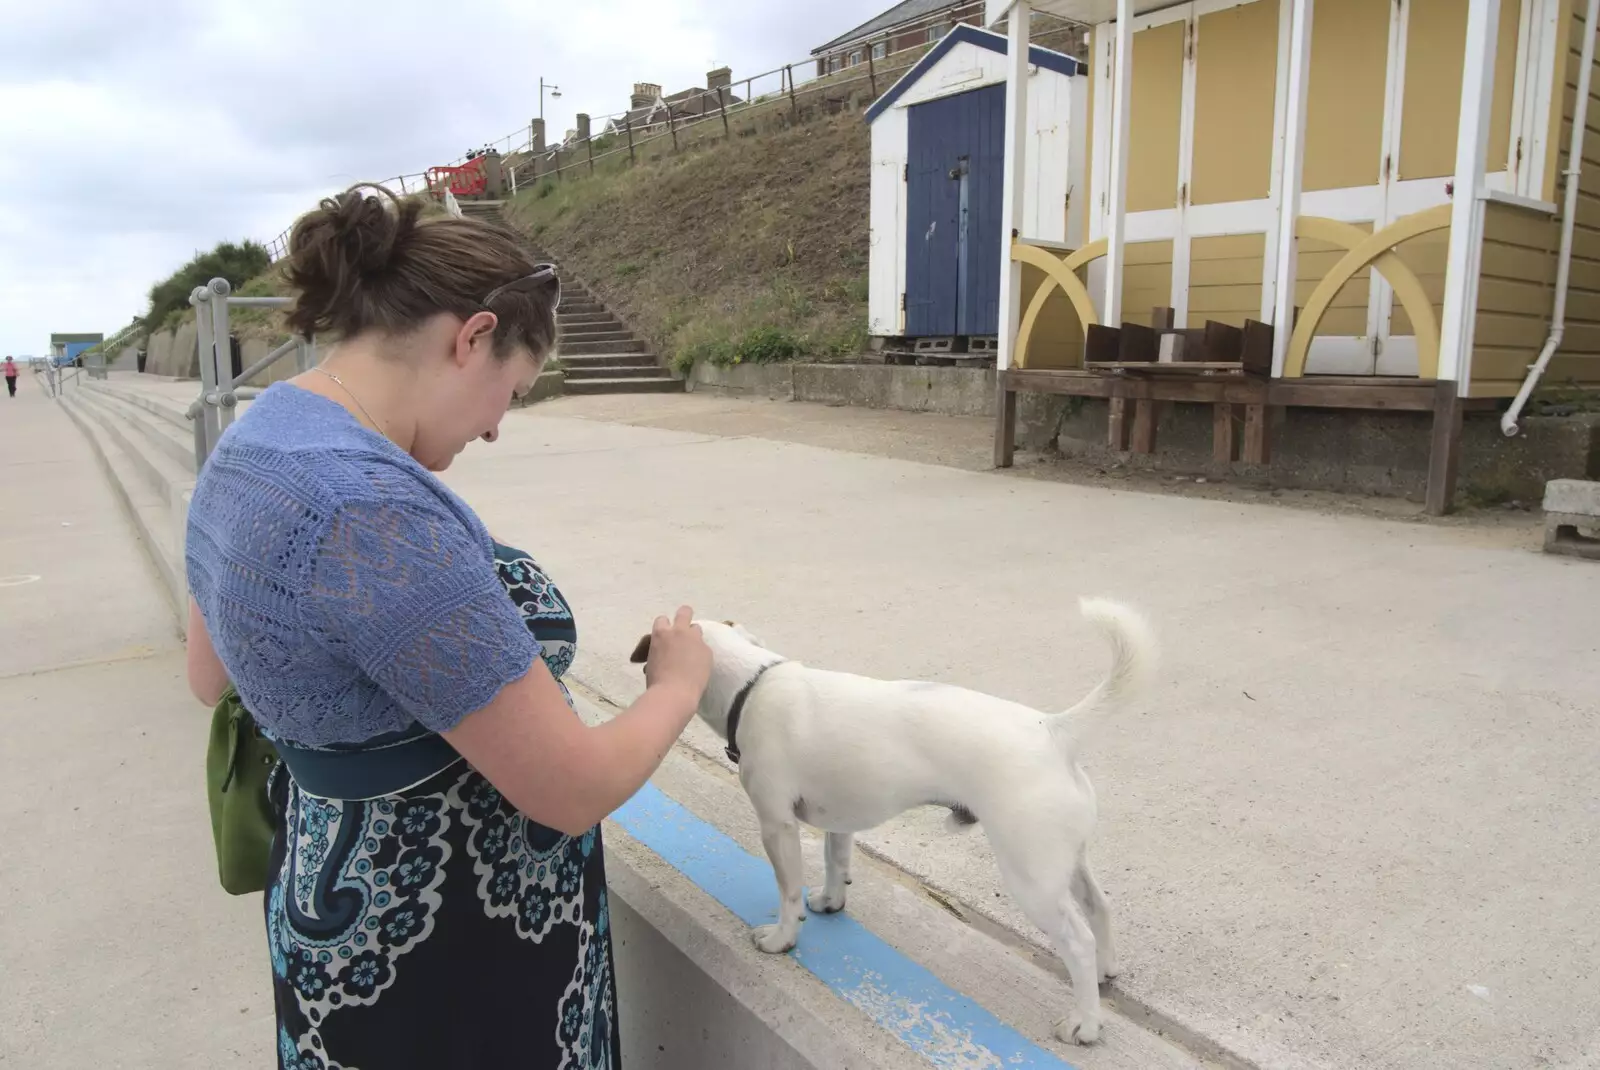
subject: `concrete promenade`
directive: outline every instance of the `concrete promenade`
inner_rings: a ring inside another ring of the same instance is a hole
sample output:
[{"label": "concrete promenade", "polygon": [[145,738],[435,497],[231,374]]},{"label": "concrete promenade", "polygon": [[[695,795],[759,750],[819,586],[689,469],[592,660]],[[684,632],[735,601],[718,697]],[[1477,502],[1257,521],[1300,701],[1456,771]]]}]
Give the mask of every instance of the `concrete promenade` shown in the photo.
[{"label": "concrete promenade", "polygon": [[[1103,593],[1143,607],[1164,640],[1163,673],[1147,702],[1102,724],[1086,756],[1103,809],[1097,867],[1117,914],[1124,971],[1110,999],[1126,1016],[1099,1052],[1054,1051],[1083,1068],[1181,1064],[1130,1023],[1143,1021],[1218,1064],[1272,1068],[1600,1067],[1600,609],[1600,568],[1535,552],[1536,536],[1505,524],[1420,524],[1230,500],[1204,500],[982,471],[986,422],[687,397],[557,400],[507,417],[501,443],[471,448],[448,477],[503,539],[531,551],[560,583],[580,616],[579,682],[597,696],[626,703],[641,684],[626,655],[653,613],[688,600],[706,615],[740,620],[785,654],[837,669],[956,682],[1052,709],[1073,704],[1104,672],[1106,652],[1075,618],[1076,596]],[[215,888],[199,784],[204,715],[187,697],[172,616],[78,430],[24,380],[22,396],[0,413],[0,714],[6,730],[0,884],[0,1066],[245,1066],[271,1023],[255,900],[208,894],[175,904],[173,888]],[[892,933],[892,885],[1012,947],[1046,987],[1062,973],[1000,887],[982,836],[946,837],[940,813],[914,812],[869,835],[864,924]],[[720,745],[696,724],[657,787],[751,848],[749,816],[721,773]],[[1048,1022],[1016,989],[1018,1028],[1037,1038]],[[151,397],[186,404],[194,385],[138,383]],[[762,977],[799,972],[777,959]]]}]

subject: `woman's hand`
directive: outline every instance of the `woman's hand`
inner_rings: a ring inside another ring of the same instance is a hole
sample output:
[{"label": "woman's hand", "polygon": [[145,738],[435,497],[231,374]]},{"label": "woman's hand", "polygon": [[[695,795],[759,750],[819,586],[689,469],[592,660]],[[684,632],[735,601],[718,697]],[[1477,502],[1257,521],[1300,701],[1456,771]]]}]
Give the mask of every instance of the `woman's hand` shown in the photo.
[{"label": "woman's hand", "polygon": [[526,677],[507,685],[490,704],[442,735],[528,818],[571,835],[580,835],[625,802],[652,775],[694,715],[709,680],[712,656],[689,607],[682,607],[673,620],[658,618],[653,626],[646,668],[646,692],[621,714],[590,728],[568,708],[567,701],[542,659],[535,658]]},{"label": "woman's hand", "polygon": [[692,706],[697,706],[708,684],[712,663],[712,656],[699,627],[693,623],[693,610],[683,605],[672,621],[664,616],[656,618],[653,626],[648,658],[645,668],[647,687],[677,690],[686,697]]}]

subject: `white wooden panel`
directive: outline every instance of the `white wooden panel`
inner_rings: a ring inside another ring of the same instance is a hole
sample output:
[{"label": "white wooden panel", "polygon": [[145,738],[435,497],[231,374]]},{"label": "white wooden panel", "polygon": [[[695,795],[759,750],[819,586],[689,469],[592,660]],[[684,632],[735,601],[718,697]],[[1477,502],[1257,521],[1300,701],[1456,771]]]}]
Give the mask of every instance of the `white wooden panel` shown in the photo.
[{"label": "white wooden panel", "polygon": [[[1075,138],[1071,120],[1074,94],[1087,93],[1084,78],[1070,78],[1048,71],[1036,71],[1030,79],[1029,114],[1030,141],[1025,163],[1028,193],[1024,215],[1023,233],[1026,237],[1065,242],[1067,236],[1066,213],[1074,141],[1082,142],[1081,134]],[[1078,149],[1079,157],[1088,150],[1085,145]]]},{"label": "white wooden panel", "polygon": [[900,335],[900,300],[905,278],[905,195],[904,170],[907,163],[908,125],[906,111],[895,109],[884,113],[872,126],[872,155],[869,272],[869,333],[875,336],[890,337]]}]

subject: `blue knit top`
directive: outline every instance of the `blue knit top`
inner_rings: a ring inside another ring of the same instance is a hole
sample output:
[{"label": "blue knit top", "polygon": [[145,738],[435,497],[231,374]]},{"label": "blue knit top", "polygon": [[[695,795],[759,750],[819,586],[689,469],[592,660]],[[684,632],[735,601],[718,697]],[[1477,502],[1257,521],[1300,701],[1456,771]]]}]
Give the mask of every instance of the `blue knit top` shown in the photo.
[{"label": "blue knit top", "polygon": [[186,555],[187,578],[214,648],[245,704],[270,736],[312,748],[359,743],[422,726],[442,732],[489,703],[506,684],[525,676],[540,650],[495,572],[493,541],[477,516],[435,476],[387,439],[365,428],[337,403],[284,382],[266,390],[225,433],[198,480],[189,510]]}]

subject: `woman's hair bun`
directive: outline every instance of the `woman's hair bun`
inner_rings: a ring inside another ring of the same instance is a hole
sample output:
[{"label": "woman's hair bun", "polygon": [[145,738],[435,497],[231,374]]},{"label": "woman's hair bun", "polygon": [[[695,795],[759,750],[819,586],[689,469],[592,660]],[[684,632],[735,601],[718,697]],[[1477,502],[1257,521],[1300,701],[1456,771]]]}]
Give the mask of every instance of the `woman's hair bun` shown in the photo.
[{"label": "woman's hair bun", "polygon": [[559,287],[552,281],[543,287],[504,289],[535,274],[540,264],[519,235],[504,226],[473,217],[432,211],[432,201],[425,195],[398,198],[383,186],[359,185],[326,200],[294,224],[283,272],[295,295],[286,320],[296,334],[353,338],[369,331],[401,336],[417,329],[439,314],[450,314],[464,321],[479,313],[494,313],[494,352],[503,358],[521,349],[541,358],[553,349],[557,333],[555,307]]},{"label": "woman's hair bun", "polygon": [[355,304],[360,292],[391,269],[409,237],[414,233],[423,206],[415,200],[401,201],[383,186],[357,186],[321,201],[318,208],[302,216],[292,229],[284,275],[298,296],[287,318],[292,330],[307,335],[341,327],[339,310]]}]

